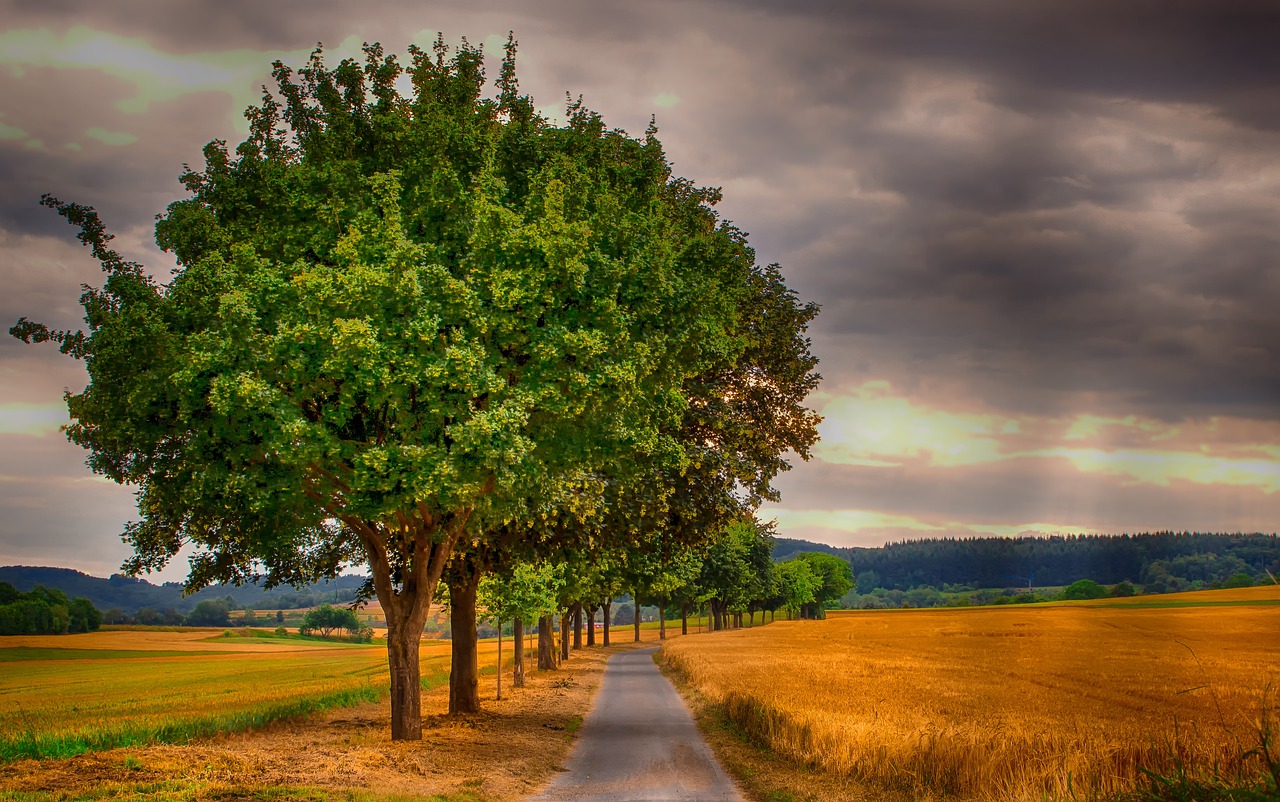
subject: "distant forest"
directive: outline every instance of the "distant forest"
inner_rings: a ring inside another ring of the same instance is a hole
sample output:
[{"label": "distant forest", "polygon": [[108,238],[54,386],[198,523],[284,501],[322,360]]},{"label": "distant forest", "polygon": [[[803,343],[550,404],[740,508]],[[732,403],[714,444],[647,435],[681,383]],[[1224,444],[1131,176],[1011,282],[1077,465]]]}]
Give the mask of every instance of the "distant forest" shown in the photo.
[{"label": "distant forest", "polygon": [[877,548],[839,548],[802,540],[777,538],[773,555],[780,560],[799,552],[822,551],[849,560],[858,583],[857,593],[868,593],[876,588],[904,591],[923,586],[944,590],[1064,586],[1085,578],[1108,585],[1126,581],[1141,585],[1145,593],[1163,593],[1222,584],[1242,573],[1256,582],[1270,582],[1267,573],[1280,574],[1280,541],[1275,534],[1239,534],[1158,532],[1115,536],[1092,535],[1004,538],[927,539],[904,541]]},{"label": "distant forest", "polygon": [[86,598],[102,611],[116,611],[132,615],[143,609],[188,614],[202,601],[212,601],[232,597],[238,607],[258,609],[290,609],[307,608],[326,603],[335,604],[352,601],[365,578],[361,576],[343,576],[300,589],[284,586],[269,591],[253,584],[239,587],[215,585],[184,598],[181,583],[172,582],[159,585],[117,574],[107,578],[94,577],[75,570],[54,567],[0,566],[0,582],[10,583],[19,591],[29,591],[38,585],[58,589],[69,596]]}]

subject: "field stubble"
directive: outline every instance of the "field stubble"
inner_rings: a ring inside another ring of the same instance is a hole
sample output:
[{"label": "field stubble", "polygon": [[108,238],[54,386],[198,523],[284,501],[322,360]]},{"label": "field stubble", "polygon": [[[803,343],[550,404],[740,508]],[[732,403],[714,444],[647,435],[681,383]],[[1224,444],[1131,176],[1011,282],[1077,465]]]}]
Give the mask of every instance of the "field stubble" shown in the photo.
[{"label": "field stubble", "polygon": [[[739,727],[774,751],[831,773],[921,797],[1015,800],[1103,797],[1135,789],[1146,770],[1248,775],[1258,770],[1244,754],[1257,742],[1256,730],[1264,689],[1280,687],[1280,607],[1246,606],[1168,609],[1075,606],[869,612],[836,615],[824,622],[779,622],[768,627],[676,641],[663,648],[662,660]],[[1253,595],[1265,600],[1280,598],[1275,589],[1256,588]]]}]

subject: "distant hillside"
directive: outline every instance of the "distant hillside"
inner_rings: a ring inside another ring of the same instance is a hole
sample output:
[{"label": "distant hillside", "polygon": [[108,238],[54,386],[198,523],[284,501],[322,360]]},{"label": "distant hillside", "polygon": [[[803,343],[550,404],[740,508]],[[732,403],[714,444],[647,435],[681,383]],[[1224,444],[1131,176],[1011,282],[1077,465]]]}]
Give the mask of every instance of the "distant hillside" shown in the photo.
[{"label": "distant hillside", "polygon": [[855,549],[830,546],[826,544],[799,539],[783,538],[779,537],[774,539],[773,555],[774,561],[783,561],[796,554],[811,552],[821,552],[835,555],[848,560]]},{"label": "distant hillside", "polygon": [[1265,572],[1280,574],[1280,541],[1275,534],[1241,534],[1156,532],[1139,534],[1002,538],[930,539],[906,541],[875,548],[840,548],[802,540],[776,538],[773,556],[780,560],[805,550],[832,553],[849,561],[863,593],[876,587],[905,591],[920,586],[963,586],[979,588],[1062,586],[1084,578],[1111,585],[1125,580],[1178,591],[1198,582],[1207,586],[1244,572],[1255,581],[1269,581]]},{"label": "distant hillside", "polygon": [[72,598],[86,597],[99,609],[104,611],[116,608],[130,615],[145,607],[161,610],[171,608],[186,612],[194,608],[199,601],[231,596],[239,606],[263,609],[308,607],[325,602],[349,601],[364,581],[362,576],[342,576],[329,582],[322,582],[300,589],[284,586],[267,591],[257,586],[213,586],[187,597],[183,597],[181,583],[172,582],[156,585],[146,581],[115,574],[108,578],[95,577],[70,569],[52,567],[0,566],[0,581],[8,582],[22,592],[27,592],[36,585],[59,589]]}]

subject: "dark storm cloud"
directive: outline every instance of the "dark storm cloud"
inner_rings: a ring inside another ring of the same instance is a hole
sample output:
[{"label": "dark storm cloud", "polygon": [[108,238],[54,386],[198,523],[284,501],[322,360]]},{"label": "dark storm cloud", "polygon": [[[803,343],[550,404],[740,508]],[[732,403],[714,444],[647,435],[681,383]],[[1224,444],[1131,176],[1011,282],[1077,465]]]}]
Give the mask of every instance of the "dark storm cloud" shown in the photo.
[{"label": "dark storm cloud", "polygon": [[[902,379],[902,373],[927,371],[969,384],[973,394],[1012,408],[1051,411],[1090,395],[1105,405],[1171,418],[1220,412],[1268,418],[1280,411],[1280,331],[1271,312],[1280,301],[1277,224],[1280,220],[1280,139],[1271,123],[1279,106],[1280,8],[1269,4],[1061,4],[803,3],[787,8],[757,5],[758,13],[813,22],[805,37],[788,42],[798,58],[774,61],[749,92],[760,97],[778,86],[796,87],[791,104],[754,104],[755,125],[735,138],[737,163],[808,190],[808,205],[735,207],[768,221],[756,245],[782,260],[799,287],[826,304],[815,333],[828,378],[856,382],[863,370]],[[714,117],[705,123],[709,140],[721,141],[729,125]],[[865,79],[876,74],[895,76],[870,88]]]},{"label": "dark storm cloud", "polygon": [[790,3],[753,2],[728,4],[753,7],[767,13],[814,19],[851,50],[939,69],[957,69],[981,75],[989,86],[1034,107],[1058,90],[1102,94],[1163,102],[1204,103],[1239,121],[1270,127],[1280,125],[1274,76],[1280,73],[1280,49],[1274,46],[1280,31],[1280,7],[1269,0],[1172,0],[1165,2],[1113,2],[1109,0],[1076,0],[1072,2],[1028,3],[1021,0],[980,0],[960,4],[943,0],[882,0],[813,2]]}]

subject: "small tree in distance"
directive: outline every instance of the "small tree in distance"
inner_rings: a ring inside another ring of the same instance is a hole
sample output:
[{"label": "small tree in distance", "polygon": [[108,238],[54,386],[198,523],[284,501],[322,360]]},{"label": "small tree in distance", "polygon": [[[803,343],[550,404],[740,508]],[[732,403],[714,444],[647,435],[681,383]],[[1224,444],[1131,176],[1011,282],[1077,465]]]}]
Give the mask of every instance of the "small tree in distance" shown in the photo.
[{"label": "small tree in distance", "polygon": [[357,633],[361,629],[361,624],[354,611],[348,608],[336,608],[326,604],[307,612],[299,629],[299,634],[306,635],[318,632],[321,637],[328,638],[336,630],[343,630],[351,634]]}]

